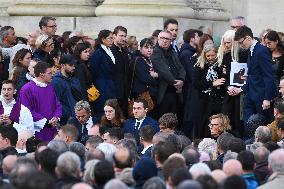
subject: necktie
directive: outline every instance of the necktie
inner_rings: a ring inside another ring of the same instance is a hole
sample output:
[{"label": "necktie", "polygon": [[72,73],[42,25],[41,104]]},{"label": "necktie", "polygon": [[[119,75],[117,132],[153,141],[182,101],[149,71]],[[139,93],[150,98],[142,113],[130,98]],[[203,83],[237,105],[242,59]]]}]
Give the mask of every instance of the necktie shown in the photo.
[{"label": "necktie", "polygon": [[82,126],[82,130],[81,141],[83,144],[87,141],[88,137],[87,123],[83,125]]},{"label": "necktie", "polygon": [[136,121],[136,123],[135,130],[139,130],[139,128],[141,124],[141,122],[140,121]]}]

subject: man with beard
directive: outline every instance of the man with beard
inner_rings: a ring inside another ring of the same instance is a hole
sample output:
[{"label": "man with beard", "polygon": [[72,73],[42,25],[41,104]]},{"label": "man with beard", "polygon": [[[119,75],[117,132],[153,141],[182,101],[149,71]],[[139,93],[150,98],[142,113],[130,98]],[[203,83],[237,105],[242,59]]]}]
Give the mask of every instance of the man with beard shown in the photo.
[{"label": "man with beard", "polygon": [[74,71],[76,62],[73,56],[71,55],[62,55],[60,59],[61,68],[60,72],[56,73],[53,78],[51,82],[51,83],[54,88],[57,97],[61,103],[62,107],[62,116],[60,122],[64,126],[70,117],[75,117],[74,107],[77,102],[82,99],[82,94],[80,84],[78,79],[74,77],[73,76]]}]

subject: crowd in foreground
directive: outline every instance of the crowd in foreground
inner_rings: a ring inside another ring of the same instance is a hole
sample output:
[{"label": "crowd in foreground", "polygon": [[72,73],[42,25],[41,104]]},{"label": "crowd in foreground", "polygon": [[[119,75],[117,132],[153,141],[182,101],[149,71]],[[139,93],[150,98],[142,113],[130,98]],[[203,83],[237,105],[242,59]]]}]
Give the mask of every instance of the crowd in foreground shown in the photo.
[{"label": "crowd in foreground", "polygon": [[284,58],[283,33],[268,29],[263,32],[259,38],[255,37],[251,29],[246,25],[243,16],[231,19],[231,30],[226,31],[221,38],[212,35],[211,29],[203,26],[198,29],[187,29],[182,36],[182,40],[178,40],[178,22],[174,19],[166,20],[162,30],[155,30],[152,36],[142,39],[139,44],[134,36],[127,36],[127,29],[122,26],[115,27],[113,31],[104,29],[99,32],[97,39],[93,39],[78,31],[64,32],[61,36],[55,35],[57,29],[56,18],[43,16],[39,22],[39,31],[35,30],[30,33],[28,39],[16,37],[14,27],[4,25],[0,30],[1,54],[0,74],[1,84],[0,123],[1,188],[32,189],[54,188],[59,189],[110,188],[114,189],[135,188],[176,188],[180,189],[187,188],[242,188],[246,189],[265,188],[280,188],[284,180],[284,149],[284,83],[283,72]]}]

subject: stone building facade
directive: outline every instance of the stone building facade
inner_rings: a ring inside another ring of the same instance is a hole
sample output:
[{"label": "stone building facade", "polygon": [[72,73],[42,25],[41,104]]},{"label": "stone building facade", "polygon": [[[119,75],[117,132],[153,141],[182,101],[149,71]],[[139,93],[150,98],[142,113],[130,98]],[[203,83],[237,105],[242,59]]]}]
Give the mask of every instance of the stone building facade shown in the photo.
[{"label": "stone building facade", "polygon": [[171,17],[176,18],[179,22],[181,34],[185,30],[189,28],[196,28],[200,26],[208,26],[212,28],[214,35],[220,35],[230,27],[229,19],[234,16],[241,15],[247,17],[247,25],[251,27],[257,36],[262,29],[269,27],[273,29],[280,30],[284,28],[284,13],[281,9],[284,5],[284,1],[274,0],[0,0],[0,25],[11,25],[15,27],[18,35],[25,36],[32,30],[38,28],[38,22],[41,16],[46,15],[57,17],[58,29],[58,34],[68,30],[82,30],[87,35],[95,37],[101,29],[108,29],[112,30],[116,25],[123,25],[129,29],[129,34],[138,36],[138,38],[148,36],[156,29],[162,29],[162,25],[165,19]]}]

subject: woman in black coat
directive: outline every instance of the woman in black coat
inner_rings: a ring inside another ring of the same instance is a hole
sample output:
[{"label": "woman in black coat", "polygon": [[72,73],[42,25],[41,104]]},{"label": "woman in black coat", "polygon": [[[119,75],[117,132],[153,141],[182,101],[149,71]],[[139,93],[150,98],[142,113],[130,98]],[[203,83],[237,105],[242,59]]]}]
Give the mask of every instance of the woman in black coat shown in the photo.
[{"label": "woman in black coat", "polygon": [[[247,52],[248,51],[239,49],[238,44],[234,41],[235,31],[233,30],[228,30],[223,35],[221,40],[221,44],[218,51],[218,60],[223,66],[225,72],[226,78],[225,86],[227,90],[230,86],[230,78],[231,66],[231,62],[235,62],[246,63],[247,61]],[[242,137],[243,135],[243,122],[240,114],[241,106],[240,94],[238,95],[233,96],[226,92],[225,95],[223,103],[222,112],[222,113],[227,115],[229,117],[232,128],[232,129],[236,134],[238,136]]]},{"label": "woman in black coat", "polygon": [[75,46],[74,53],[73,55],[77,62],[75,69],[74,75],[80,82],[82,93],[83,100],[88,101],[87,90],[91,87],[92,83],[92,77],[91,72],[89,67],[90,65],[89,58],[90,60],[90,54],[91,46],[89,43],[85,42],[86,43],[80,43]]},{"label": "woman in black coat", "polygon": [[208,125],[208,119],[211,115],[216,114],[221,112],[222,102],[224,97],[225,91],[224,85],[225,81],[222,70],[221,66],[217,60],[217,50],[215,46],[211,44],[205,46],[198,60],[193,69],[193,74],[192,78],[193,88],[191,102],[190,104],[193,108],[192,115],[194,134],[194,138],[199,138],[210,137],[210,133]]},{"label": "woman in black coat", "polygon": [[95,86],[99,91],[100,95],[98,99],[94,102],[95,116],[97,117],[101,117],[104,113],[104,105],[107,99],[116,98],[116,89],[114,81],[115,63],[115,59],[110,49],[112,45],[113,41],[112,32],[108,30],[101,30],[98,35],[98,39],[99,43],[94,53],[91,57],[90,62],[90,68],[93,79],[93,82]]},{"label": "woman in black coat", "polygon": [[[150,59],[151,54],[152,56],[153,50],[153,42],[152,40],[148,38],[144,38],[140,43],[140,53],[132,60],[131,69],[132,69],[131,74],[131,90],[130,90],[132,99],[133,98],[137,98],[143,93],[147,91],[149,91],[149,93],[155,105],[158,93],[158,86],[159,82],[158,78],[158,74],[154,69],[153,65]],[[156,118],[156,114],[155,116],[154,111],[153,109],[149,115],[155,118]]]}]

